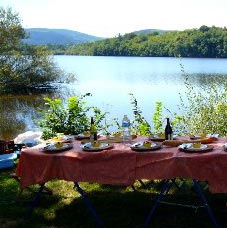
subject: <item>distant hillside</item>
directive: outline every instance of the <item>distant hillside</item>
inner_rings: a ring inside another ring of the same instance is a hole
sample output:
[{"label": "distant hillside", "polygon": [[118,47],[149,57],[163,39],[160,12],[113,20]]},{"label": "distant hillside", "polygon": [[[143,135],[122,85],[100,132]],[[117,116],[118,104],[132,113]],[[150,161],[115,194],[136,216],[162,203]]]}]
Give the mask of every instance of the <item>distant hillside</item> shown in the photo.
[{"label": "distant hillside", "polygon": [[29,37],[29,38],[24,40],[25,43],[36,45],[51,44],[79,44],[96,41],[104,39],[105,38],[98,37],[75,31],[64,29],[57,29],[37,28],[28,28],[30,29],[25,29]]},{"label": "distant hillside", "polygon": [[142,30],[135,31],[132,33],[139,34],[146,34],[156,32],[159,34],[164,34],[162,33],[170,32],[170,30],[166,30],[154,29],[146,29]]},{"label": "distant hillside", "polygon": [[222,28],[214,26],[210,27],[203,25],[198,29],[187,29],[183,31],[171,31],[162,33],[150,32],[146,34],[142,34],[130,33],[116,37],[90,43],[87,44],[75,45],[65,49],[61,54],[76,55],[110,56],[120,56],[167,57],[186,57],[209,58],[227,58],[227,49],[226,45],[227,41],[227,27]]}]

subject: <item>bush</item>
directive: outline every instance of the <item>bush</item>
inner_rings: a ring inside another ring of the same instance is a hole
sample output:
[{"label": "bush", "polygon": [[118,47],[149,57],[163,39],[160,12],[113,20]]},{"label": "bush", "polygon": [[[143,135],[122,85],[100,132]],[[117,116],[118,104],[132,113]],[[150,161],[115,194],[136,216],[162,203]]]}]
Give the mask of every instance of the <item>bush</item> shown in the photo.
[{"label": "bush", "polygon": [[82,96],[73,96],[68,99],[68,103],[65,108],[62,99],[57,99],[43,98],[46,102],[47,110],[42,111],[44,118],[38,122],[39,126],[44,130],[42,136],[44,139],[48,139],[54,136],[58,133],[63,133],[67,135],[76,135],[85,131],[90,131],[90,118],[89,114],[93,114],[97,130],[102,130],[106,128],[105,122],[104,120],[108,112],[102,112],[99,108],[92,106],[86,106],[86,101],[85,103],[84,98],[91,95],[89,93]]},{"label": "bush", "polygon": [[190,134],[207,133],[216,133],[222,136],[226,136],[227,134],[227,81],[225,77],[222,77],[222,80],[215,80],[209,83],[208,87],[205,82],[197,89],[194,88],[190,82],[190,77],[187,75],[185,75],[186,95],[186,99],[180,99],[182,100],[180,108],[184,114],[182,120],[184,127],[184,131]]},{"label": "bush", "polygon": [[46,48],[41,46],[37,47],[23,44],[22,41],[26,36],[25,32],[20,23],[19,18],[17,14],[13,12],[11,8],[7,9],[6,10],[0,7],[0,92],[11,92],[15,93],[22,92],[32,92],[35,90],[52,89],[56,87],[56,83],[61,82],[72,80],[75,80],[75,77],[70,74],[64,73],[61,69],[56,66],[50,53]]}]

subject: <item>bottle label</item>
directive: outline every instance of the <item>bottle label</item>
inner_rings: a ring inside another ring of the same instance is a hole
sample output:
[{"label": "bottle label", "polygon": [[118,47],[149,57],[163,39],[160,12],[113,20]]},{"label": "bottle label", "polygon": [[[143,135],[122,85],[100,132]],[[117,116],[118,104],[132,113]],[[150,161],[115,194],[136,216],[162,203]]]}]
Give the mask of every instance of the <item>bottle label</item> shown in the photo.
[{"label": "bottle label", "polygon": [[122,127],[130,127],[130,123],[128,122],[123,122],[122,125]]}]

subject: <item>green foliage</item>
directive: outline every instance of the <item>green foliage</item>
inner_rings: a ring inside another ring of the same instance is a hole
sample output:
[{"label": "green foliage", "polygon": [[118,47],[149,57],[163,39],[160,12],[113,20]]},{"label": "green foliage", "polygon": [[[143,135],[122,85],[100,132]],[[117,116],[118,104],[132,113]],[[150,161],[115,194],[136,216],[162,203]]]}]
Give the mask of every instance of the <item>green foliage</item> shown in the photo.
[{"label": "green foliage", "polygon": [[166,57],[164,56],[172,57],[176,56],[189,57],[212,57],[227,58],[227,29],[213,26],[209,27],[204,25],[197,29],[191,29],[183,31],[174,31],[163,33],[153,32],[146,34],[140,34],[130,33],[123,36],[120,35],[116,37],[90,43],[78,45],[72,45],[66,49],[63,53],[68,54],[83,55],[106,56],[159,56]]},{"label": "green foliage", "polygon": [[142,115],[142,112],[138,106],[138,103],[136,99],[132,93],[128,94],[131,96],[131,103],[133,107],[132,108],[134,116],[134,120],[132,122],[132,130],[133,130],[135,134],[140,135],[150,135],[151,133],[150,128],[151,130],[151,126],[150,125],[145,119]]},{"label": "green foliage", "polygon": [[108,113],[106,112],[102,113],[100,109],[96,107],[86,106],[86,101],[85,103],[84,98],[92,94],[86,94],[82,96],[73,96],[68,99],[68,103],[65,108],[62,99],[55,99],[45,98],[46,104],[48,110],[42,111],[44,118],[39,121],[39,125],[43,130],[43,134],[42,136],[45,140],[54,136],[58,133],[63,133],[67,135],[75,135],[90,130],[90,116],[87,114],[93,114],[97,130],[106,129],[105,122],[103,125],[103,121]]},{"label": "green foliage", "polygon": [[132,110],[133,110],[134,118],[132,121],[132,126],[133,130],[137,135],[141,135],[148,136],[152,134],[164,133],[164,127],[165,129],[166,121],[165,123],[166,116],[169,116],[174,133],[178,134],[178,135],[182,134],[183,130],[181,129],[185,128],[185,123],[182,115],[176,114],[178,113],[173,113],[168,109],[164,106],[162,102],[155,102],[155,108],[154,113],[150,116],[152,116],[151,125],[149,123],[142,114],[142,112],[138,106],[138,103],[136,99],[132,93],[130,93],[131,98]]},{"label": "green foliage", "polygon": [[152,132],[156,134],[159,133],[164,132],[163,121],[163,103],[161,102],[156,102],[155,111],[152,117],[154,126],[154,132]]},{"label": "green foliage", "polygon": [[8,54],[17,50],[21,41],[19,40],[25,38],[25,33],[22,27],[21,28],[20,20],[18,14],[13,12],[11,8],[5,9],[0,7],[0,54]]},{"label": "green foliage", "polygon": [[55,88],[54,83],[63,81],[74,80],[75,78],[68,74],[64,73],[61,69],[57,67],[53,60],[53,57],[51,57],[50,52],[44,47],[38,47],[26,45],[22,44],[21,40],[25,38],[25,33],[22,27],[17,13],[14,13],[11,8],[5,9],[0,7],[0,88],[1,92],[29,92],[40,89]]},{"label": "green foliage", "polygon": [[185,73],[185,84],[187,89],[185,93],[187,99],[183,100],[181,97],[181,104],[180,108],[184,114],[182,118],[183,125],[182,126],[185,133],[195,134],[202,133],[216,133],[222,136],[227,136],[227,88],[227,81],[225,77],[220,81],[214,81],[207,87],[205,82],[199,89],[193,88],[192,84],[188,75]]}]

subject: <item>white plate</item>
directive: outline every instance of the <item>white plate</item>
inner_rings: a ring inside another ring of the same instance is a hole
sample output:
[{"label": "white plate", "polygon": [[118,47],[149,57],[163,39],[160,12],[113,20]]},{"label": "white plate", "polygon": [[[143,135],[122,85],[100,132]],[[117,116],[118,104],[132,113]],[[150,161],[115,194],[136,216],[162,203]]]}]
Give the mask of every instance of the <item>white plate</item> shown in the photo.
[{"label": "white plate", "polygon": [[201,153],[210,152],[212,151],[214,147],[211,145],[207,145],[201,144],[201,147],[199,148],[195,148],[191,145],[193,145],[193,143],[186,143],[184,144],[183,144],[178,147],[180,151],[182,151],[186,153]]},{"label": "white plate", "polygon": [[75,136],[76,139],[89,139],[90,137],[90,135],[85,135],[82,133]]},{"label": "white plate", "polygon": [[81,144],[81,148],[85,151],[99,151],[112,148],[114,146],[108,143],[102,142],[101,143],[99,147],[92,146],[92,144],[93,143],[90,142],[86,143],[82,145]]},{"label": "white plate", "polygon": [[[162,142],[160,141],[165,141],[165,136],[161,137],[157,135],[153,134],[155,135],[152,135],[148,138],[152,141],[157,141]],[[176,140],[177,136],[178,135],[173,135],[173,140]]]},{"label": "white plate", "polygon": [[[53,142],[58,142],[66,143],[69,142],[67,143],[72,142],[73,136],[68,136],[70,135],[66,136],[68,135],[64,135],[62,136],[61,136],[57,139],[56,140],[56,141],[55,140],[54,138],[55,138],[55,137],[53,138],[46,141],[49,142],[51,144],[55,143]],[[56,135],[56,137],[56,138],[58,137]]]},{"label": "white plate", "polygon": [[122,135],[118,136],[110,135],[108,136],[111,140],[111,138],[123,138],[123,136]]},{"label": "white plate", "polygon": [[159,149],[161,148],[161,145],[156,143],[152,143],[151,141],[151,145],[148,147],[143,146],[143,142],[136,142],[138,143],[134,143],[131,147],[132,150],[139,151],[147,151]]},{"label": "white plate", "polygon": [[208,148],[208,146],[204,144],[200,144],[202,145],[198,148],[193,147],[193,143],[186,143],[182,144],[178,147],[181,149],[188,149],[199,150]]},{"label": "white plate", "polygon": [[44,152],[58,152],[67,150],[73,148],[73,144],[71,143],[63,143],[62,147],[59,147],[59,148],[54,145],[55,144],[50,144],[46,145],[43,149]]}]

